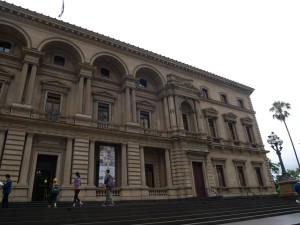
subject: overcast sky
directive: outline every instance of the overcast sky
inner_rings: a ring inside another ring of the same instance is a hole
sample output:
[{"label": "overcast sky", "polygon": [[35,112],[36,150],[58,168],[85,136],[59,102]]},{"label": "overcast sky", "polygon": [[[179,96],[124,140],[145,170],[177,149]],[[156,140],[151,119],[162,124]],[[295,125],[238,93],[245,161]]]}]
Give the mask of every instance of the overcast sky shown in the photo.
[{"label": "overcast sky", "polygon": [[[273,0],[183,0],[83,0],[65,0],[65,8],[61,20],[159,54],[227,78],[251,87],[255,89],[251,97],[266,150],[271,150],[267,155],[273,162],[279,162],[278,157],[266,141],[269,134],[273,131],[283,140],[282,156],[286,169],[297,169],[297,163],[294,151],[283,123],[272,118],[272,114],[269,110],[274,101],[283,101],[291,104],[290,116],[287,122],[296,150],[299,160],[300,158],[300,117],[296,117],[300,111],[299,97],[300,87],[297,77],[300,73],[300,1],[296,0],[283,1]],[[5,1],[58,19],[62,5],[62,0],[7,0]]]}]

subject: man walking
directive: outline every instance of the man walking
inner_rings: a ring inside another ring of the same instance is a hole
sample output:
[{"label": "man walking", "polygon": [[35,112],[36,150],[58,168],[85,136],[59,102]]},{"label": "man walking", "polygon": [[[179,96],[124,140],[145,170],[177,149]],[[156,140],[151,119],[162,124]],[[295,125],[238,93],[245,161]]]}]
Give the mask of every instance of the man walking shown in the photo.
[{"label": "man walking", "polygon": [[105,172],[104,185],[105,183],[106,189],[106,199],[104,203],[103,202],[102,206],[114,206],[114,204],[112,198],[112,189],[114,186],[113,178],[110,174],[109,175],[110,171],[108,168]]}]

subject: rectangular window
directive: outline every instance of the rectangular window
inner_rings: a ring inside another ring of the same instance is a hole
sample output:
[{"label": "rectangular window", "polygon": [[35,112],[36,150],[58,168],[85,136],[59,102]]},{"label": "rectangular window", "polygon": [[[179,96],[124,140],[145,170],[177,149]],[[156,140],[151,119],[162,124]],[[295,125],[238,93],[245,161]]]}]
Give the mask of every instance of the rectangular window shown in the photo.
[{"label": "rectangular window", "polygon": [[109,104],[99,103],[98,104],[98,120],[106,122],[109,122]]},{"label": "rectangular window", "polygon": [[2,52],[9,53],[11,50],[11,44],[7,42],[3,41],[0,41],[0,52]]},{"label": "rectangular window", "polygon": [[209,131],[211,136],[213,137],[217,137],[216,134],[215,126],[215,122],[214,119],[209,118],[208,121]]},{"label": "rectangular window", "polygon": [[235,127],[235,123],[231,122],[228,122],[228,126],[230,134],[231,139],[233,140],[237,140],[236,130]]},{"label": "rectangular window", "polygon": [[150,128],[150,116],[149,112],[144,111],[140,111],[140,122],[142,127],[146,128]]},{"label": "rectangular window", "polygon": [[65,66],[65,58],[61,56],[54,56],[53,63],[53,64],[61,66]]},{"label": "rectangular window", "polygon": [[245,126],[246,130],[248,139],[250,143],[254,143],[254,139],[253,135],[252,126],[247,125]]},{"label": "rectangular window", "polygon": [[237,166],[237,171],[239,180],[241,187],[245,187],[246,185],[245,179],[244,175],[243,166]]},{"label": "rectangular window", "polygon": [[61,96],[60,94],[56,94],[54,93],[48,92],[46,102],[45,111],[49,113],[59,113],[60,111],[61,100]]},{"label": "rectangular window", "polygon": [[226,103],[227,103],[227,99],[226,95],[222,94],[221,95],[221,102]]},{"label": "rectangular window", "polygon": [[139,82],[139,86],[145,88],[147,88],[147,80],[143,79],[140,79]]},{"label": "rectangular window", "polygon": [[182,118],[183,122],[184,130],[188,131],[189,130],[188,121],[188,115],[186,114],[182,114]]},{"label": "rectangular window", "polygon": [[238,107],[243,108],[244,108],[244,105],[243,100],[239,99],[238,100]]},{"label": "rectangular window", "polygon": [[202,89],[202,97],[207,98],[208,98],[208,93],[207,89],[203,88]]},{"label": "rectangular window", "polygon": [[110,71],[109,70],[105,68],[101,68],[100,73],[101,77],[108,78],[110,77]]},{"label": "rectangular window", "polygon": [[219,187],[226,187],[224,174],[223,170],[223,166],[221,165],[216,165],[217,178],[218,178]]},{"label": "rectangular window", "polygon": [[256,174],[257,178],[259,187],[260,186],[264,186],[263,181],[263,180],[261,172],[261,168],[259,167],[255,167]]}]

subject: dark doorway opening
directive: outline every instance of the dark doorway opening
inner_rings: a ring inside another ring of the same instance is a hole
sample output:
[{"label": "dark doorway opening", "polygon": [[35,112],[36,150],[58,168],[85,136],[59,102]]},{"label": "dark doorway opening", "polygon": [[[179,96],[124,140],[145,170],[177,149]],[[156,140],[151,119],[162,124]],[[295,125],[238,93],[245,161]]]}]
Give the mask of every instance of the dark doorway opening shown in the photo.
[{"label": "dark doorway opening", "polygon": [[151,164],[145,164],[145,171],[146,185],[151,188],[154,188],[154,174],[153,165]]},{"label": "dark doorway opening", "polygon": [[51,155],[47,155],[39,154],[37,160],[33,190],[32,197],[32,201],[47,201],[47,199],[49,192],[49,188],[52,183],[52,181],[55,177],[56,172],[57,160],[57,156]]},{"label": "dark doorway opening", "polygon": [[194,176],[195,188],[197,195],[198,198],[205,197],[206,197],[206,193],[204,179],[202,165],[203,164],[198,162],[194,162],[192,163],[193,167],[193,172]]}]

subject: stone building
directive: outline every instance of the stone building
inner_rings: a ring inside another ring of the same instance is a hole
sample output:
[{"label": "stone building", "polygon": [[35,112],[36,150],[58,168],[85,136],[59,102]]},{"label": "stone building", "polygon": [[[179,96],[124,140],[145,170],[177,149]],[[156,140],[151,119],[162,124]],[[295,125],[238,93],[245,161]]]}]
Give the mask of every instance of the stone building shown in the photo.
[{"label": "stone building", "polygon": [[73,195],[71,184],[74,173],[80,172],[82,180],[82,190],[80,194],[82,199],[94,201],[103,199],[104,191],[102,187],[104,171],[107,167],[112,171],[116,185],[113,192],[115,200],[175,199],[192,197],[237,196],[252,194],[266,195],[275,193],[273,182],[267,162],[267,158],[250,98],[253,89],[244,85],[157,54],[79,27],[1,1],[0,26],[0,180],[4,179],[5,174],[10,173],[14,184],[10,197],[12,201],[44,201],[47,196],[47,188],[55,176],[63,187],[59,200],[66,201],[71,200]]}]

